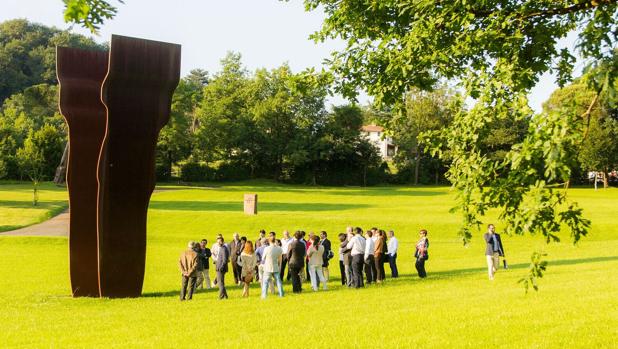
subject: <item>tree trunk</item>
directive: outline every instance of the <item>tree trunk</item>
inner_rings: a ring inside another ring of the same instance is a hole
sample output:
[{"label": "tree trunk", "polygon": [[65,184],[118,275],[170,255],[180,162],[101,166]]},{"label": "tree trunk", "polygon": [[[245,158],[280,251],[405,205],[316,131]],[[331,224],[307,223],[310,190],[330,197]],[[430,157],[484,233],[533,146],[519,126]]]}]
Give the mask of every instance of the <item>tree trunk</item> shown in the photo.
[{"label": "tree trunk", "polygon": [[414,179],[414,185],[418,185],[419,181],[419,177],[420,159],[420,150],[418,145],[416,148],[415,162]]},{"label": "tree trunk", "polygon": [[366,180],[367,170],[367,166],[364,166],[363,169],[363,187],[366,187]]},{"label": "tree trunk", "polygon": [[67,140],[59,166],[57,167],[53,182],[57,185],[64,185],[66,181],[66,174],[68,158],[69,147],[69,143]]},{"label": "tree trunk", "polygon": [[606,168],[603,173],[603,181],[604,189],[607,189],[609,187],[608,178],[608,169]]}]

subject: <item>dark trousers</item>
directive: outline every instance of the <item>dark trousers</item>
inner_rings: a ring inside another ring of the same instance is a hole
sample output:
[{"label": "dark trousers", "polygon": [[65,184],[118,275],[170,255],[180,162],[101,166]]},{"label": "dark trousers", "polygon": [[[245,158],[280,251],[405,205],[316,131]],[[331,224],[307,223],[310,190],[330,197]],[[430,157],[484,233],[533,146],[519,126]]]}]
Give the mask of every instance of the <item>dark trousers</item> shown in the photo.
[{"label": "dark trousers", "polygon": [[[185,300],[185,296],[188,296],[187,299],[191,300],[196,286],[197,277],[188,277],[183,275],[182,277],[182,281],[180,295],[180,300]],[[188,295],[187,294],[187,286],[189,286]]]},{"label": "dark trousers", "polygon": [[417,270],[419,278],[425,278],[427,274],[426,275],[425,264],[425,259],[421,258],[417,258],[416,261],[415,266]]},{"label": "dark trousers", "polygon": [[391,271],[392,278],[398,278],[398,271],[396,263],[397,255],[398,254],[393,254],[395,255],[390,255],[388,256],[389,260],[389,263]]},{"label": "dark trousers", "polygon": [[306,260],[305,263],[305,268],[306,282],[310,283],[311,282],[310,278],[309,267],[308,260]]},{"label": "dark trousers", "polygon": [[376,281],[376,271],[374,257],[373,255],[368,255],[368,256],[365,260],[364,267],[366,278],[366,280],[367,284],[371,284],[371,283]]},{"label": "dark trousers", "polygon": [[382,255],[380,255],[375,257],[375,265],[376,277],[376,281],[383,281],[385,278],[385,273],[383,260]]},{"label": "dark trousers", "polygon": [[239,256],[235,256],[230,259],[232,259],[231,264],[234,277],[235,285],[236,283],[237,285],[241,278],[241,268],[237,263],[237,257]]},{"label": "dark trousers", "polygon": [[228,297],[225,286],[225,273],[223,272],[217,271],[216,273],[218,282],[219,292],[219,299],[227,299]]},{"label": "dark trousers", "polygon": [[289,265],[289,271],[290,271],[293,288],[293,292],[296,293],[300,293],[302,290],[302,285],[300,277],[300,273],[303,267],[304,266],[297,266]]},{"label": "dark trousers", "polygon": [[284,277],[285,273],[285,269],[287,264],[287,255],[283,253],[282,258],[280,272],[280,274],[279,274],[282,280],[290,280],[290,276],[289,267],[287,277]]},{"label": "dark trousers", "polygon": [[353,284],[356,289],[357,288],[363,287],[363,275],[362,275],[364,260],[363,262],[364,256],[363,254],[359,254],[357,255],[352,256],[352,262]]},{"label": "dark trousers", "polygon": [[345,267],[344,262],[340,260],[339,263],[339,267],[341,275],[341,284],[345,286],[347,283],[347,281],[345,273]]}]

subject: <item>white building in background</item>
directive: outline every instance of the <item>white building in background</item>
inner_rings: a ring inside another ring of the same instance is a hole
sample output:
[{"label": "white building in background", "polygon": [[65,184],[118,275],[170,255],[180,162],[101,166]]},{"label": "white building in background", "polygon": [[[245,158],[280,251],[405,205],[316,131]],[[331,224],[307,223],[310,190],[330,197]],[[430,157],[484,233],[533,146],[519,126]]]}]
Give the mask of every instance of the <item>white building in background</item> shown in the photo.
[{"label": "white building in background", "polygon": [[377,147],[382,158],[382,159],[386,160],[391,159],[395,155],[397,151],[397,147],[393,143],[392,138],[384,134],[384,128],[380,126],[374,125],[364,125],[361,130],[361,134],[362,134],[371,142]]}]

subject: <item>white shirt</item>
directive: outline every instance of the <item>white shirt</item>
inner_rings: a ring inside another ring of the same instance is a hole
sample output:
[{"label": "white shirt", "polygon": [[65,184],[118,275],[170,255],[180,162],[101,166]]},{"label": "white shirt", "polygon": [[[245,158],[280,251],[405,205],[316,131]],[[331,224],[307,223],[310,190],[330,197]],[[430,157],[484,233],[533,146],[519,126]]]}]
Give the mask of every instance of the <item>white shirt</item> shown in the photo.
[{"label": "white shirt", "polygon": [[355,235],[348,243],[346,248],[351,249],[351,254],[352,256],[359,255],[364,255],[365,249],[365,240],[362,236],[358,235]]},{"label": "white shirt", "polygon": [[397,253],[398,245],[398,241],[395,236],[394,236],[390,238],[388,242],[388,254],[392,256],[396,254]]},{"label": "white shirt", "polygon": [[279,259],[282,255],[282,248],[276,245],[272,244],[265,248],[263,254],[263,272],[280,272]]},{"label": "white shirt", "polygon": [[289,248],[289,244],[294,240],[292,238],[284,239],[286,238],[282,239],[281,238],[281,242],[282,246],[281,247],[283,251],[283,254],[287,254]]},{"label": "white shirt", "polygon": [[211,255],[213,262],[216,262],[217,260],[219,249],[220,247],[218,243],[215,243],[211,248]]},{"label": "white shirt", "polygon": [[375,246],[375,242],[372,237],[371,239],[366,239],[365,249],[364,254],[364,258],[367,259],[369,255],[374,255]]}]

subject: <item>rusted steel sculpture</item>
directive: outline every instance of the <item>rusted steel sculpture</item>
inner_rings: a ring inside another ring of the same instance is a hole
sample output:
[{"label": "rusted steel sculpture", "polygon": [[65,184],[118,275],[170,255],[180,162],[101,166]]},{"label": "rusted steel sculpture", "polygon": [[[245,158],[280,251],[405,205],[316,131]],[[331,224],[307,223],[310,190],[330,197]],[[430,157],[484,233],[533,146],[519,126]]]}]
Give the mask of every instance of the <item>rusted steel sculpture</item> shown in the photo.
[{"label": "rusted steel sculpture", "polygon": [[102,82],[107,72],[108,52],[57,47],[57,75],[60,86],[59,108],[68,125],[70,146],[66,176],[69,193],[70,215],[69,234],[70,271],[72,294],[76,296],[99,296],[97,222],[97,203],[98,187],[96,175],[100,150],[105,132],[105,123],[106,111],[100,97]]},{"label": "rusted steel sculpture", "polygon": [[112,36],[109,69],[102,87],[102,99],[107,108],[107,131],[99,160],[99,222],[98,227],[99,249],[99,283],[102,297],[135,297],[141,294],[144,274],[146,253],[146,227],[148,203],[155,185],[155,148],[159,132],[169,119],[172,94],[179,82],[180,70],[180,45],[116,36]]},{"label": "rusted steel sculpture", "polygon": [[[103,115],[104,137],[98,140],[98,150],[94,159],[85,153],[80,157],[70,155],[69,169],[76,163],[95,161],[97,165],[93,173],[84,174],[90,182],[94,177],[96,197],[93,216],[96,220],[97,269],[88,269],[97,276],[98,297],[138,297],[141,293],[145,268],[147,208],[155,183],[155,148],[159,132],[169,119],[172,94],[179,81],[180,71],[180,45],[113,35],[109,54],[104,63],[105,78],[96,88],[99,92],[100,100],[106,111]],[[73,211],[73,206],[90,203],[82,199],[72,181],[68,181],[71,198],[71,229],[79,219]],[[61,86],[61,111],[73,109],[72,99],[62,95],[66,90],[63,84],[71,84],[69,76],[62,76],[63,72],[59,69],[59,79]],[[81,247],[76,245],[76,263],[80,264]],[[75,118],[65,115],[70,128],[76,123]],[[58,66],[64,65],[64,55],[58,54]],[[76,145],[71,137],[71,154]],[[82,233],[80,228],[70,235]],[[72,262],[74,249],[70,249],[71,258]],[[73,279],[73,263],[71,263],[71,275]],[[82,268],[75,265],[76,271]]]}]

